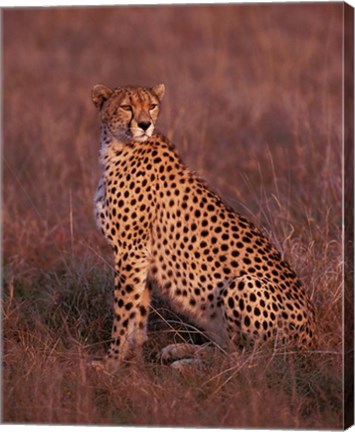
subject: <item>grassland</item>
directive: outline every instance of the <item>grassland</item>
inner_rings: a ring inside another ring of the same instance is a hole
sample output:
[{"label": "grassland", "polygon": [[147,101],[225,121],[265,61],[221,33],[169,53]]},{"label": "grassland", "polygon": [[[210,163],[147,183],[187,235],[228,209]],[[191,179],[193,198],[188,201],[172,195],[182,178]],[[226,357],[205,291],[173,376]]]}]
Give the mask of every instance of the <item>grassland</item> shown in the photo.
[{"label": "grassland", "polygon": [[[3,66],[4,70],[3,223],[3,422],[30,423],[260,427],[340,428],[342,424],[342,183],[341,160],[342,4],[324,4],[91,8],[8,10],[3,12],[4,34]],[[167,91],[158,128],[174,141],[187,164],[199,172],[225,200],[264,229],[300,275],[317,311],[319,348],[302,356],[289,353],[281,356],[265,353],[242,354],[232,363],[218,352],[204,371],[197,370],[182,376],[153,360],[160,347],[179,336],[160,316],[176,321],[164,302],[157,300],[150,320],[151,338],[145,347],[147,362],[126,368],[117,376],[104,375],[85,366],[90,356],[104,353],[110,336],[112,288],[111,252],[98,233],[93,219],[92,199],[99,176],[98,155],[99,119],[89,97],[92,84],[99,83],[115,86],[130,84],[153,85],[164,81]]]}]

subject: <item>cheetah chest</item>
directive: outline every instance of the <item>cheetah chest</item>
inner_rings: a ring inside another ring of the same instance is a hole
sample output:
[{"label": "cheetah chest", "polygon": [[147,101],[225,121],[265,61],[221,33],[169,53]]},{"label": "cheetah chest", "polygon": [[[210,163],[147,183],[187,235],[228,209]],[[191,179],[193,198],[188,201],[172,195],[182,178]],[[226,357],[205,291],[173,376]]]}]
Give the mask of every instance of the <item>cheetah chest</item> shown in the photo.
[{"label": "cheetah chest", "polygon": [[95,197],[95,212],[98,226],[111,245],[123,248],[148,242],[149,237],[149,231],[152,218],[155,198],[153,189],[155,176],[148,163],[142,168],[142,161],[134,155],[130,157],[125,152],[112,159],[105,167],[104,173],[99,183]]}]

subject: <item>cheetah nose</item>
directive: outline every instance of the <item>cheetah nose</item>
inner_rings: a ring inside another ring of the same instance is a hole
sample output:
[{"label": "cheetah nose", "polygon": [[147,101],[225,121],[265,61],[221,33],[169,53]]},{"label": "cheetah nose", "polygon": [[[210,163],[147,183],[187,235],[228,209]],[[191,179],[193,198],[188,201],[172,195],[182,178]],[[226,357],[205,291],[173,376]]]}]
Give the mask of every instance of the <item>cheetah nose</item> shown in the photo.
[{"label": "cheetah nose", "polygon": [[142,121],[138,123],[139,128],[143,129],[145,131],[148,129],[151,124],[151,122],[149,121]]}]

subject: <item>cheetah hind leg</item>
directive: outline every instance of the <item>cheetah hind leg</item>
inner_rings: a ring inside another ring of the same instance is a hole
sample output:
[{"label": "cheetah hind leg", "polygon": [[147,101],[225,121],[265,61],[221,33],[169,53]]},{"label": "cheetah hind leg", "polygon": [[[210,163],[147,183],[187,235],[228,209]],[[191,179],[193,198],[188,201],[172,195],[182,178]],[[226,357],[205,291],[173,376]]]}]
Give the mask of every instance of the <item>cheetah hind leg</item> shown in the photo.
[{"label": "cheetah hind leg", "polygon": [[298,293],[298,300],[302,300],[303,293],[299,291],[295,294],[290,290],[285,292],[278,284],[249,275],[232,278],[223,294],[223,298],[225,309],[225,316],[231,341],[240,349],[253,347],[257,344],[267,344],[274,349],[283,348],[290,342],[293,347],[297,346],[298,341],[302,339],[302,343],[305,347],[308,340],[311,336],[308,329],[312,324],[312,317],[304,298],[302,302],[293,300]]},{"label": "cheetah hind leg", "polygon": [[197,369],[202,368],[209,354],[213,351],[213,347],[209,344],[197,345],[186,343],[178,343],[176,344],[170,344],[163,348],[160,354],[161,363],[168,364],[173,368],[183,373],[188,369]]}]

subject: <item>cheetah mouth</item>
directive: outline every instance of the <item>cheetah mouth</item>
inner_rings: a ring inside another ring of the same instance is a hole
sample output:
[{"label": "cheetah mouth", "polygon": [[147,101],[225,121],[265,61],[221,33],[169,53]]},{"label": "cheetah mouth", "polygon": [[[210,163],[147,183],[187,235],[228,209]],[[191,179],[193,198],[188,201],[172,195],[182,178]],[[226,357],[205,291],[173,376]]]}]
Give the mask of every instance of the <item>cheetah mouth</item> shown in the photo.
[{"label": "cheetah mouth", "polygon": [[147,141],[149,137],[145,135],[145,136],[140,137],[136,138],[135,137],[135,141],[139,142],[143,142]]},{"label": "cheetah mouth", "polygon": [[151,136],[152,134],[149,130],[145,131],[137,130],[139,131],[129,131],[129,133],[130,137],[136,141],[141,142],[147,141]]}]

